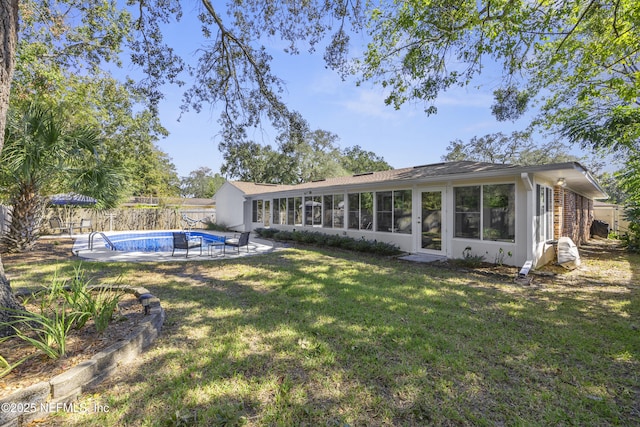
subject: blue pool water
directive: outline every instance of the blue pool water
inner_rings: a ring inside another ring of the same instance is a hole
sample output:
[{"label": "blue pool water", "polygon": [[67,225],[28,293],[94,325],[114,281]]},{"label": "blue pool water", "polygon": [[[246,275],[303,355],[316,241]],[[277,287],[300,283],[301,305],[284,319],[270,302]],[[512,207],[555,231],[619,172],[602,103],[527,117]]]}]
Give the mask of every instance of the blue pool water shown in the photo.
[{"label": "blue pool water", "polygon": [[[132,252],[169,252],[173,250],[173,245],[172,232],[168,231],[154,231],[150,232],[137,232],[109,235],[107,236],[115,246],[117,251]],[[187,233],[191,238],[197,237],[201,237],[203,246],[204,247],[211,243],[224,241],[224,237],[201,232],[192,231]],[[108,245],[105,241],[105,246],[108,247]]]}]

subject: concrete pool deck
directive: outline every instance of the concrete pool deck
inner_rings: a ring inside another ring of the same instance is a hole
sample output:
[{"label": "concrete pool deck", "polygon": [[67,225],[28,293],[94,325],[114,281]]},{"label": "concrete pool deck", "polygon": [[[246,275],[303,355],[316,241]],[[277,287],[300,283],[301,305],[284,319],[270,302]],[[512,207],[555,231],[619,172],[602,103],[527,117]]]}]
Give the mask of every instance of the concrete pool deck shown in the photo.
[{"label": "concrete pool deck", "polygon": [[[243,246],[238,252],[236,247],[227,246],[224,255],[221,246],[209,248],[206,242],[202,248],[202,256],[199,248],[191,248],[187,258],[185,250],[176,250],[173,257],[171,252],[143,252],[137,251],[127,252],[110,250],[106,246],[100,233],[94,235],[93,249],[89,249],[89,234],[75,234],[71,236],[74,240],[73,249],[73,254],[84,260],[90,261],[113,262],[163,262],[206,261],[229,259],[235,259],[243,257],[264,254],[274,251],[276,247],[273,242],[253,237],[250,237],[248,248]],[[237,233],[209,232],[205,230],[192,230],[218,236],[232,237]],[[183,231],[181,230],[166,230],[170,231]]]}]

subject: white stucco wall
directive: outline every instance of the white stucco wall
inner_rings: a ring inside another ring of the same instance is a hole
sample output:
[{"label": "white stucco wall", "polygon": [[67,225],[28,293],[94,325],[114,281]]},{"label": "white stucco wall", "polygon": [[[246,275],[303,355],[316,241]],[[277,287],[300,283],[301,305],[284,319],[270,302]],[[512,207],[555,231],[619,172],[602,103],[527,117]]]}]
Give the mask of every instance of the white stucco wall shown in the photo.
[{"label": "white stucco wall", "polygon": [[226,227],[240,231],[244,231],[246,222],[244,210],[245,196],[241,191],[230,183],[226,182],[215,194],[216,210],[216,220],[217,224],[226,226]]},{"label": "white stucco wall", "polygon": [[[243,196],[242,192],[228,182],[216,195],[219,223],[238,229],[254,230],[266,226],[262,223],[252,223],[252,200],[270,200],[270,214],[273,215],[273,199],[296,197],[311,197],[338,194],[343,194],[345,202],[345,228],[327,228],[315,226],[274,224],[271,218],[271,227],[283,230],[303,230],[321,232],[325,234],[347,236],[351,238],[382,241],[397,245],[401,250],[411,253],[422,252],[438,254],[454,259],[463,257],[466,248],[470,248],[470,254],[482,256],[487,263],[501,262],[506,265],[521,267],[528,261],[532,261],[534,266],[548,262],[553,254],[553,244],[548,242],[538,242],[536,234],[536,218],[537,212],[536,185],[539,184],[553,188],[556,177],[543,170],[541,174],[516,171],[511,175],[498,174],[479,179],[471,174],[467,177],[438,181],[431,178],[426,182],[391,181],[349,186],[339,186],[308,189],[275,191],[253,196]],[[497,241],[454,237],[455,211],[455,188],[461,186],[488,185],[493,184],[515,184],[515,237],[513,241]],[[375,231],[375,227],[371,230],[355,230],[346,228],[348,223],[347,217],[349,209],[347,205],[349,193],[403,190],[411,189],[413,197],[412,234],[406,234]],[[426,251],[421,248],[420,200],[422,191],[442,191],[443,196],[442,215],[442,251]]]}]

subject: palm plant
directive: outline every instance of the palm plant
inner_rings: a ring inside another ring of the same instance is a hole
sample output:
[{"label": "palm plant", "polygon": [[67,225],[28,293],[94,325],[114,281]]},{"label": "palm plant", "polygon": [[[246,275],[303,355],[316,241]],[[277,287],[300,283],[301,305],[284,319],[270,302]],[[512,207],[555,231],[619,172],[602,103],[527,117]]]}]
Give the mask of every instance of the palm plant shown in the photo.
[{"label": "palm plant", "polygon": [[102,139],[98,131],[85,127],[71,127],[65,118],[61,106],[55,109],[43,107],[34,102],[22,109],[13,109],[9,113],[5,135],[5,145],[1,157],[2,173],[1,181],[12,209],[12,219],[7,233],[4,238],[4,243],[8,251],[19,252],[31,249],[38,239],[47,201],[46,195],[56,192],[69,191],[81,192],[98,200],[98,207],[112,207],[117,201],[121,179],[118,168],[108,164],[101,156]]}]

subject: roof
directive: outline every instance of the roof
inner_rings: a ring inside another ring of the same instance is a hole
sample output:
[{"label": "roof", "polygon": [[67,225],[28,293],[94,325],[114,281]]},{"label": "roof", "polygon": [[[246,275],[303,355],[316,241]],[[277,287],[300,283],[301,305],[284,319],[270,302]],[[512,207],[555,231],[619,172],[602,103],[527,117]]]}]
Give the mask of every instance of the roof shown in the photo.
[{"label": "roof", "polygon": [[437,163],[391,170],[366,173],[326,179],[293,185],[282,185],[253,183],[238,181],[228,182],[248,196],[295,190],[327,189],[334,187],[366,185],[379,183],[398,182],[429,182],[442,181],[443,177],[448,180],[469,178],[470,174],[479,178],[490,177],[509,176],[534,173],[554,181],[560,178],[564,178],[568,188],[592,198],[605,198],[606,194],[597,182],[583,166],[576,162],[572,162],[556,164],[528,166],[467,161]]}]

